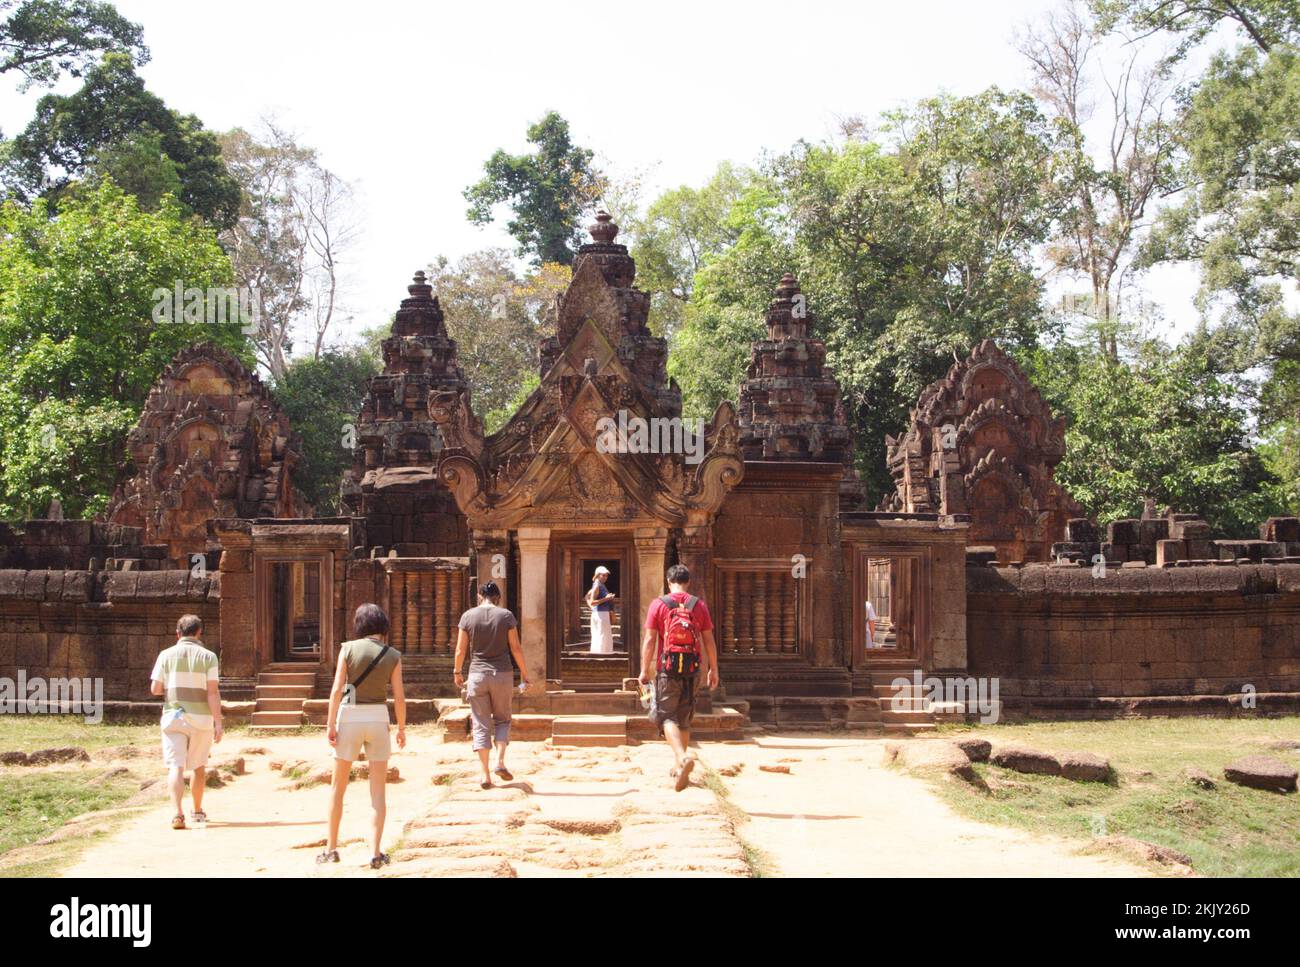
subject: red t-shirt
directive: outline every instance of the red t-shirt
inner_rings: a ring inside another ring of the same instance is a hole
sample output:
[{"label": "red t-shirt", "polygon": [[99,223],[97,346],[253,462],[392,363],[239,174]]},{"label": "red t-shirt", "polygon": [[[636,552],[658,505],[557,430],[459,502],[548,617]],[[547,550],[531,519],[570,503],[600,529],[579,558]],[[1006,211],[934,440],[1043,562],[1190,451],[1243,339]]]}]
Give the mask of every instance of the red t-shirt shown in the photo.
[{"label": "red t-shirt", "polygon": [[[658,631],[660,647],[666,633],[667,622],[670,612],[660,596],[655,598],[648,608],[644,628]],[[701,598],[697,603],[693,612],[698,629],[702,632],[714,630],[707,604]],[[673,592],[669,597],[680,603],[686,602],[691,595],[687,592]]]}]

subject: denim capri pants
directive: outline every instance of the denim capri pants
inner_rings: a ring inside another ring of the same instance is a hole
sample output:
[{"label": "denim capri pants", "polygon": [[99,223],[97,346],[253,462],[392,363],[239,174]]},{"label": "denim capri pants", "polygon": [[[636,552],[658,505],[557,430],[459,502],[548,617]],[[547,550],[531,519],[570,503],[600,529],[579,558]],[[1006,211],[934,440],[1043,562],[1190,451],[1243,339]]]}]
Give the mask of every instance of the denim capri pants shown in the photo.
[{"label": "denim capri pants", "polygon": [[474,750],[491,749],[493,742],[504,743],[509,741],[512,712],[512,697],[514,677],[513,669],[508,671],[493,670],[471,671],[467,681],[467,700],[470,708],[472,725],[472,746]]}]

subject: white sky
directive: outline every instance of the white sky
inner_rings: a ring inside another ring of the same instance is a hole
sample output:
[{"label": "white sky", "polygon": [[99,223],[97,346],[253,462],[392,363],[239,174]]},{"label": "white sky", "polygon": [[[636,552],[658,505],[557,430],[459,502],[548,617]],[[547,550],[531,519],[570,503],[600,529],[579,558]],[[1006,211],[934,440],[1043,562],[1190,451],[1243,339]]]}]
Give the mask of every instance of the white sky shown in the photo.
[{"label": "white sky", "polygon": [[[154,58],[141,70],[149,87],[175,109],[196,114],[213,130],[252,125],[269,113],[319,152],[325,165],[360,188],[363,238],[350,255],[348,308],[355,331],[385,322],[403,295],[411,273],[442,253],[454,258],[490,244],[514,248],[503,229],[470,226],[461,190],[481,176],[482,164],[497,146],[522,151],[526,126],[552,108],[569,119],[576,142],[595,149],[620,174],[649,169],[646,197],[682,183],[701,184],[721,160],[751,163],[764,151],[782,151],[801,137],[816,140],[833,134],[838,116],[867,115],[941,91],[969,95],[995,83],[1007,88],[1023,86],[1026,72],[1011,43],[1013,32],[1050,6],[1049,0],[911,0],[907,2],[657,2],[646,6],[615,3],[418,3],[378,0],[367,3],[225,0],[221,4],[150,0],[114,0],[121,13],[142,25]],[[1190,300],[1196,278],[1189,270],[1165,270],[1146,286],[1179,330],[1195,319]],[[0,88],[0,128],[12,136],[27,123],[38,91],[19,97],[9,79]]]}]

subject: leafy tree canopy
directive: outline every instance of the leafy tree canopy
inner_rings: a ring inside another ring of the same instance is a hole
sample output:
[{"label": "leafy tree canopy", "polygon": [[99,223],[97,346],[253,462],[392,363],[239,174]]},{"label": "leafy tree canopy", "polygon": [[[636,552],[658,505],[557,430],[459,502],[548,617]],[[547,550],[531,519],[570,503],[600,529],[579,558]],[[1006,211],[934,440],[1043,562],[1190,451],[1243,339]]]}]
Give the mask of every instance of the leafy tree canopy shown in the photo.
[{"label": "leafy tree canopy", "polygon": [[1300,37],[1300,0],[1090,0],[1089,4],[1101,30],[1126,29],[1132,31],[1137,40],[1161,31],[1179,36],[1174,57],[1181,58],[1193,47],[1201,43],[1221,24],[1232,24],[1258,49],[1266,53],[1274,46],[1296,42]]},{"label": "leafy tree canopy", "polygon": [[773,161],[730,207],[727,246],[703,259],[670,364],[694,415],[709,413],[719,400],[733,396],[746,367],[750,341],[763,331],[763,313],[781,271],[789,267],[799,278],[841,384],[857,437],[859,465],[873,499],[890,487],[884,459],[884,435],[901,432],[919,391],[980,340],[991,335],[1010,347],[1034,344],[1043,325],[1040,310],[1041,285],[1033,269],[1033,254],[1064,205],[1066,170],[1057,129],[1042,116],[1028,96],[992,90],[971,98],[936,97],[886,117],[881,140],[848,139],[840,144],[802,145]]},{"label": "leafy tree canopy", "polygon": [[489,433],[497,430],[512,414],[520,401],[519,388],[537,377],[539,340],[554,333],[553,303],[572,275],[566,265],[547,264],[530,273],[520,275],[512,264],[508,251],[494,249],[472,253],[453,263],[442,257],[429,266],[429,279],[445,315],[449,334],[457,341],[458,360],[472,387],[472,403]]},{"label": "leafy tree canopy", "polygon": [[78,78],[91,69],[105,53],[123,53],[140,66],[150,60],[140,27],[122,17],[111,4],[90,0],[0,0],[0,74],[12,71],[22,74],[24,87],[34,84],[52,85],[62,73]]},{"label": "leafy tree canopy", "polygon": [[226,168],[216,134],[205,129],[197,117],[170,110],[159,97],[146,90],[128,54],[112,53],[86,72],[82,88],[69,95],[48,94],[39,100],[33,121],[10,142],[3,178],[20,200],[48,197],[57,202],[74,182],[96,174],[122,177],[125,168],[128,182],[139,180],[153,187],[145,195],[159,195],[165,186],[177,185],[177,200],[218,228],[229,228],[239,216],[241,196],[239,185]]},{"label": "leafy tree canopy", "polygon": [[494,207],[507,204],[513,215],[506,227],[518,243],[518,255],[538,265],[546,263],[571,264],[582,241],[583,218],[591,209],[602,192],[603,176],[593,165],[594,151],[572,143],[568,122],[554,110],[527,129],[527,142],[535,147],[532,153],[512,155],[499,148],[484,165],[485,175],[480,181],[464,190],[464,196],[470,204],[466,217],[477,226],[492,223]]},{"label": "leafy tree canopy", "polygon": [[1252,444],[1246,386],[1219,371],[1212,352],[1197,338],[1173,348],[1159,339],[1143,338],[1123,348],[1118,360],[1096,347],[1094,339],[1076,344],[1063,343],[1026,354],[1026,368],[1056,410],[1067,418],[1066,454],[1055,475],[1088,512],[1103,522],[1140,515],[1147,497],[1178,511],[1203,514],[1218,535],[1257,537],[1258,522],[1285,509],[1285,495],[1278,479]]},{"label": "leafy tree canopy", "polygon": [[57,217],[51,217],[43,200],[28,208],[12,201],[0,206],[0,354],[8,363],[0,373],[0,516],[7,518],[41,515],[56,496],[70,516],[95,512],[106,502],[124,456],[124,438],[158,375],[182,347],[209,339],[251,358],[239,324],[154,323],[157,288],[229,286],[232,269],[211,228],[190,217],[168,197],[155,212],[143,212],[135,199],[109,181],[69,197]]},{"label": "leafy tree canopy", "polygon": [[294,482],[319,517],[334,514],[339,511],[339,486],[344,470],[352,463],[352,450],[346,446],[345,431],[356,419],[365,395],[368,379],[382,369],[380,358],[370,345],[326,349],[318,356],[303,356],[291,360],[283,377],[274,382],[274,395],[302,440],[304,458],[295,473]]}]

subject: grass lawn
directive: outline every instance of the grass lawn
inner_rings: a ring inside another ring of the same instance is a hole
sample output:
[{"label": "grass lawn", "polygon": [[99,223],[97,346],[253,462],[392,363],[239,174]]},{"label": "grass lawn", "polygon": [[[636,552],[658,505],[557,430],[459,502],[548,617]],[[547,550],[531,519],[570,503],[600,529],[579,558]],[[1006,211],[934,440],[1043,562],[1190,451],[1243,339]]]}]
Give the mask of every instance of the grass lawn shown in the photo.
[{"label": "grass lawn", "polygon": [[[1300,717],[1273,719],[1166,718],[1083,722],[1062,722],[943,728],[943,736],[975,735],[995,743],[1021,744],[1051,752],[1088,751],[1107,757],[1118,776],[1112,784],[1083,783],[1055,777],[1027,775],[985,764],[975,766],[991,790],[986,794],[963,782],[936,782],[936,788],[949,804],[969,818],[1084,839],[1118,834],[1173,848],[1191,857],[1194,871],[1207,876],[1300,876],[1300,794],[1283,795],[1236,786],[1223,778],[1223,767],[1233,760],[1251,754],[1267,754],[1300,768],[1300,750],[1275,751],[1264,745],[1268,740],[1300,740]],[[1203,791],[1183,776],[1186,767],[1200,767],[1215,780],[1218,788]]]},{"label": "grass lawn", "polygon": [[[108,769],[102,762],[95,762],[71,763],[49,768],[0,767],[0,877],[49,875],[73,859],[96,836],[103,836],[106,823],[87,824],[88,834],[40,847],[39,857],[31,856],[32,851],[4,855],[51,835],[76,816],[118,807],[138,791],[141,779],[124,777],[95,783]],[[101,748],[134,745],[151,751],[159,744],[157,725],[86,724],[79,716],[0,715],[0,751],[34,751],[48,748],[77,746],[93,754]]]}]

